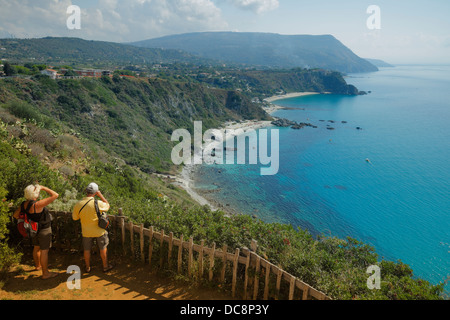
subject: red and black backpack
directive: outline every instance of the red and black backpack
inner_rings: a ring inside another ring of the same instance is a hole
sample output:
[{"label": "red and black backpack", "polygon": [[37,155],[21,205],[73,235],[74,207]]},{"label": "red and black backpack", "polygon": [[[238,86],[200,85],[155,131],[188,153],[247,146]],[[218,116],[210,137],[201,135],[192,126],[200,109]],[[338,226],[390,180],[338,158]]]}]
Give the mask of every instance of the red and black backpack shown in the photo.
[{"label": "red and black backpack", "polygon": [[25,206],[25,202],[22,203],[17,226],[20,233],[24,238],[33,238],[37,235],[39,226],[38,223],[28,218],[28,215],[29,211],[35,202],[36,201],[30,201],[26,209]]}]

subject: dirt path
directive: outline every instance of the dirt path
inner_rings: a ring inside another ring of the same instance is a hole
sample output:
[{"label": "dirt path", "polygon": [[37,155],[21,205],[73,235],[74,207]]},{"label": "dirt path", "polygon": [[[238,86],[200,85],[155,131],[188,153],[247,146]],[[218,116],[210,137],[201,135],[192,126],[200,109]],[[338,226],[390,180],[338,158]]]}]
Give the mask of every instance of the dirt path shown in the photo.
[{"label": "dirt path", "polygon": [[[60,274],[55,278],[47,280],[41,280],[41,271],[35,271],[30,257],[25,259],[26,263],[21,264],[12,271],[8,281],[0,290],[0,300],[6,299],[19,300],[128,300],[228,300],[232,298],[226,293],[219,292],[219,288],[209,288],[173,279],[157,272],[151,272],[147,266],[140,266],[136,263],[132,264],[115,260],[116,267],[108,273],[103,273],[99,257],[93,258],[91,274],[83,273],[84,265],[82,257],[78,254],[70,254],[57,256],[51,252],[50,263],[50,270]],[[70,275],[66,273],[66,268],[70,265],[79,265],[82,271],[80,290],[72,290],[68,289],[66,282]]]}]

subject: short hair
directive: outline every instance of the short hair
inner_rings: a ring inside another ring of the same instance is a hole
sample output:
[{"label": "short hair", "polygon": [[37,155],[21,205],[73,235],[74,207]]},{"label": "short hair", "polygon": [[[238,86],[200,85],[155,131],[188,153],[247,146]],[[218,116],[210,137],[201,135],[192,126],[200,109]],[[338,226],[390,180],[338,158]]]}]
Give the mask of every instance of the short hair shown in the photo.
[{"label": "short hair", "polygon": [[24,197],[28,200],[34,200],[38,198],[40,194],[41,188],[39,185],[30,185],[26,187],[24,191]]}]

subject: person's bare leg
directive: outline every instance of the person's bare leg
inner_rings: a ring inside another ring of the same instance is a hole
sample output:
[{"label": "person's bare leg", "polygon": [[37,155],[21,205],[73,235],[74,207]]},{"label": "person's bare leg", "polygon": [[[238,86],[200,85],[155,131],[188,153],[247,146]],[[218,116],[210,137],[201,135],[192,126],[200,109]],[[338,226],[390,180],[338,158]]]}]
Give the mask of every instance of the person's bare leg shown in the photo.
[{"label": "person's bare leg", "polygon": [[84,256],[86,271],[89,272],[90,270],[90,261],[91,251],[89,250],[84,250]]},{"label": "person's bare leg", "polygon": [[51,272],[49,272],[48,267],[48,255],[49,251],[48,249],[46,250],[41,250],[40,258],[40,262],[42,267],[42,277],[43,279],[47,279],[53,277],[57,275],[57,273]]},{"label": "person's bare leg", "polygon": [[36,270],[40,270],[42,269],[40,260],[41,256],[40,246],[34,246],[33,253],[33,257],[36,269]]},{"label": "person's bare leg", "polygon": [[109,266],[107,256],[107,248],[103,249],[98,250],[100,251],[100,256],[103,264],[103,268],[104,270],[108,268]]}]

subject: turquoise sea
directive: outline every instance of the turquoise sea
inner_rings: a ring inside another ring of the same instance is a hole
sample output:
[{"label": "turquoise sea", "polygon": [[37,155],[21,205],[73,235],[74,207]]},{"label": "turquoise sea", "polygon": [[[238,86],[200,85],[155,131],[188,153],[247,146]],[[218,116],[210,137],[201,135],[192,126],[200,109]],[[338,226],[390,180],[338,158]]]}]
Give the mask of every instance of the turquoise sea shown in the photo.
[{"label": "turquoise sea", "polygon": [[[319,127],[299,130],[280,128],[280,170],[275,176],[261,176],[259,165],[202,165],[196,175],[196,188],[213,191],[209,196],[240,213],[255,215],[266,221],[288,223],[307,229],[314,235],[324,234],[342,237],[351,236],[374,246],[380,257],[395,261],[399,259],[412,267],[416,275],[435,284],[446,279],[450,273],[450,66],[398,66],[394,68],[383,68],[379,72],[349,75],[346,80],[361,90],[372,92],[366,96],[317,95],[280,100],[275,103],[293,109],[276,111],[273,116],[311,123]],[[335,130],[327,130],[328,125]]]}]

